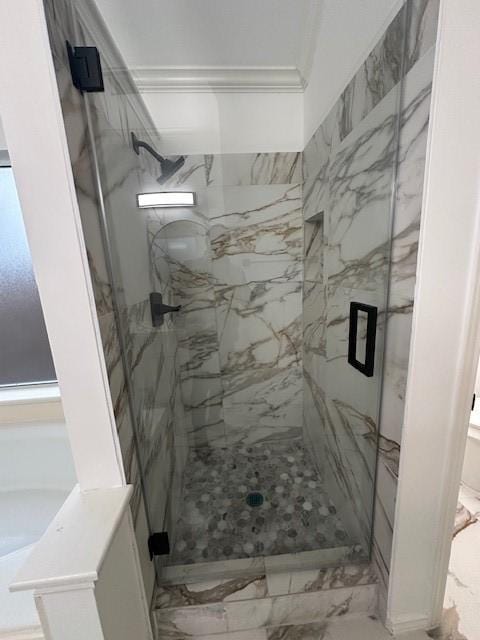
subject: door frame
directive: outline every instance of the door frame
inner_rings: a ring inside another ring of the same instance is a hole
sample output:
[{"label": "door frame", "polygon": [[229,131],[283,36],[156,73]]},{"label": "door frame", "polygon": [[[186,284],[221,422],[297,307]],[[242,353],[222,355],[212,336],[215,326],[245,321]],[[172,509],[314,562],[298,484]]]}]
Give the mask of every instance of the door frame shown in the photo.
[{"label": "door frame", "polygon": [[432,627],[440,623],[452,538],[452,530],[465,449],[471,402],[480,350],[480,76],[478,64],[480,57],[480,3],[476,0],[441,0],[440,8],[419,244],[415,298],[402,439],[386,623],[393,633]]}]

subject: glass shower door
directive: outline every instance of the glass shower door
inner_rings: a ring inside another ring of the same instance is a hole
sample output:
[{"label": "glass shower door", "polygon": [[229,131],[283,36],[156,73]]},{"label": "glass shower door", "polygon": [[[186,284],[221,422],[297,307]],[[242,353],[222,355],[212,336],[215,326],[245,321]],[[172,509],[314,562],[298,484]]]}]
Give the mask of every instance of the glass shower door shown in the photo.
[{"label": "glass shower door", "polygon": [[[276,566],[289,561],[324,563],[367,558],[370,553],[391,256],[392,225],[399,139],[406,12],[403,8],[302,151],[231,153],[203,153],[159,159],[166,140],[156,135],[156,127],[113,43],[97,39],[94,14],[78,12],[73,4],[70,32],[61,34],[79,45],[98,45],[104,73],[105,91],[81,96],[70,87],[62,40],[57,49],[72,159],[127,480],[136,486],[135,514],[145,512],[150,534],[157,534],[158,565],[184,565],[282,555]],[[190,208],[138,208],[137,193],[195,191],[196,203]],[[163,304],[182,307],[157,321],[152,317],[151,294],[162,294]],[[373,93],[370,75],[378,59],[392,65],[382,74],[386,81]],[[78,131],[71,124],[74,112]]]},{"label": "glass shower door", "polygon": [[[383,366],[390,272],[392,234],[401,115],[402,82],[406,12],[405,5],[313,136],[304,152],[305,277],[304,290],[304,408],[306,436],[311,445],[328,494],[331,498],[349,534],[362,555],[369,557],[372,538],[374,496],[383,378]],[[373,99],[366,88],[370,66],[380,59],[387,48],[395,54],[396,73]]]}]

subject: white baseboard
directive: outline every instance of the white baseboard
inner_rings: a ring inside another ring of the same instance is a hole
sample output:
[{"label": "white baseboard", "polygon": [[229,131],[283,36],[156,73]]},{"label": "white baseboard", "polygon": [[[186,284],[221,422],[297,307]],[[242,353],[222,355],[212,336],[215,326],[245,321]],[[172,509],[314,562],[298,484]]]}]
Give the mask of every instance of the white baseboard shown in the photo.
[{"label": "white baseboard", "polygon": [[427,616],[403,615],[405,616],[399,616],[395,619],[387,618],[385,625],[389,632],[396,636],[404,633],[418,631],[427,631],[431,626],[429,617]]}]

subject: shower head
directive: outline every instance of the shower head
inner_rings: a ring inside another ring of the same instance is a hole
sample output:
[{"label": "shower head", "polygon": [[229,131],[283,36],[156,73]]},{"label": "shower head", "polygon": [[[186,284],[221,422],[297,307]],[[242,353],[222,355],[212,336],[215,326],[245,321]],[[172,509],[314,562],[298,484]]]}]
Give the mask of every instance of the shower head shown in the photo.
[{"label": "shower head", "polygon": [[161,184],[162,184],[185,164],[185,156],[180,156],[175,160],[171,160],[162,156],[156,152],[151,145],[138,139],[134,132],[131,132],[132,148],[138,156],[141,148],[146,150],[159,162],[161,169],[161,176],[156,180]]},{"label": "shower head", "polygon": [[174,174],[184,165],[185,161],[185,156],[179,156],[175,161],[164,158],[159,159],[160,164],[162,173],[160,177],[157,178],[157,182],[162,185],[170,177]]}]

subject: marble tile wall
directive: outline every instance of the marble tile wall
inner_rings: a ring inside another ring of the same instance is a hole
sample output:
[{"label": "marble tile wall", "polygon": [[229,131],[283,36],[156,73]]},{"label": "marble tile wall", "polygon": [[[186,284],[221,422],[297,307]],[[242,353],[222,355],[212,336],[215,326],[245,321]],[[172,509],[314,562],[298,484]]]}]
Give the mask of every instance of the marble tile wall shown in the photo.
[{"label": "marble tile wall", "polygon": [[374,614],[376,609],[376,578],[370,565],[346,565],[336,567],[278,573],[267,566],[260,573],[232,578],[190,583],[163,585],[157,591],[154,606],[154,619],[159,637],[194,637],[211,634],[243,632],[287,625],[301,625],[306,623],[319,622],[340,616],[364,614]]},{"label": "marble tile wall", "polygon": [[[429,107],[438,6],[438,0],[407,1],[316,132],[304,151],[305,278],[303,300],[304,431],[324,475],[327,490],[337,505],[345,505],[341,517],[368,550],[373,503],[375,499],[374,556],[383,580],[383,592],[387,587],[407,368]],[[378,349],[374,378],[367,379],[346,364],[349,303],[353,298],[379,307],[377,345],[386,340],[382,364],[382,347]],[[390,199],[395,178],[396,193],[392,243],[390,247]],[[397,112],[400,116],[399,133],[396,137]],[[396,176],[394,172],[397,148],[399,156]],[[377,472],[375,466],[377,442],[379,451]],[[383,363],[383,399],[380,395]],[[387,284],[390,291],[387,304]]]},{"label": "marble tile wall", "polygon": [[165,272],[171,280],[173,299],[183,308],[174,321],[180,344],[182,398],[185,406],[189,446],[227,446],[301,435],[302,418],[301,317],[302,247],[302,227],[301,154],[247,154],[193,157],[186,159],[195,169],[195,179],[181,182],[197,192],[197,207],[178,211],[174,215],[160,211],[151,212],[148,224],[151,268],[154,279],[159,283]]}]

